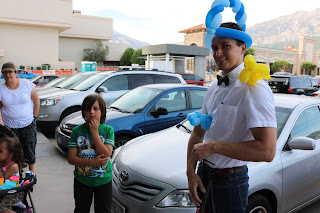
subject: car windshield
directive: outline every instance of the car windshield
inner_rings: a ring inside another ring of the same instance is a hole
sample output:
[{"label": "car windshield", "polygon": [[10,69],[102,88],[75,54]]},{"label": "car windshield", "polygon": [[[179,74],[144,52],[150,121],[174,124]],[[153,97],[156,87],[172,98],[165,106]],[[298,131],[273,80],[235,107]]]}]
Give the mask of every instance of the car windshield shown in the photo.
[{"label": "car windshield", "polygon": [[101,75],[97,74],[97,75],[90,76],[90,77],[85,79],[82,81],[71,86],[69,89],[80,91],[85,91],[89,89],[102,79],[106,76],[108,75]]},{"label": "car windshield", "polygon": [[77,83],[82,80],[89,77],[90,76],[94,74],[95,73],[91,73],[87,75],[80,75],[82,74],[78,75],[76,74],[60,83],[57,85],[55,86],[58,88],[62,88],[67,89],[69,88],[76,83]]},{"label": "car windshield", "polygon": [[109,106],[110,109],[114,109],[119,111],[133,113],[137,113],[141,111],[149,102],[162,92],[163,92],[163,90],[151,88],[141,87],[140,87],[126,93],[119,98]]},{"label": "car windshield", "polygon": [[42,86],[42,88],[46,88],[54,86],[66,78],[57,78],[49,82]]},{"label": "car windshield", "polygon": [[[278,138],[281,133],[292,111],[292,109],[288,108],[279,107],[275,107],[276,112],[277,124],[277,134]],[[180,129],[185,130],[185,128],[186,128],[191,131],[193,131],[194,126],[192,126],[188,120],[186,120],[180,124],[184,125],[182,126],[180,125],[176,126]]]}]

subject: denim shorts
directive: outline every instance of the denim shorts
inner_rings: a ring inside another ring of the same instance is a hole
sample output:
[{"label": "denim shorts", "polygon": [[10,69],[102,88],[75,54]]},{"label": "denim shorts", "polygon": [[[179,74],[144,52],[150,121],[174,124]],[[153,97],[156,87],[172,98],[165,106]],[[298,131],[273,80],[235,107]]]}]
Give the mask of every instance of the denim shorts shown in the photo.
[{"label": "denim shorts", "polygon": [[244,213],[248,204],[248,191],[249,187],[248,180],[249,180],[248,173],[248,169],[246,165],[243,169],[232,174],[220,175],[213,175],[208,181],[208,177],[204,177],[209,173],[203,171],[200,165],[198,169],[198,174],[201,178],[206,189],[209,181],[212,181],[211,193],[209,195],[206,207],[207,212],[213,212],[212,208],[214,206],[216,213]]}]

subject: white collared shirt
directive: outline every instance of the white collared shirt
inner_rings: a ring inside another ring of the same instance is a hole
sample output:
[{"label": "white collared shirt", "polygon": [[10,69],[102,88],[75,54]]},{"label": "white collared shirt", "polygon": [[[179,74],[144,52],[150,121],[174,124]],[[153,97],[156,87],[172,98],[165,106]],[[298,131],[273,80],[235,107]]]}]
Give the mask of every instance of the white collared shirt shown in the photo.
[{"label": "white collared shirt", "polygon": [[[202,109],[202,114],[209,114],[213,119],[210,127],[204,137],[204,142],[216,141],[239,142],[254,140],[250,128],[261,127],[277,127],[275,113],[274,98],[271,89],[264,80],[259,80],[255,85],[251,86],[248,85],[239,81],[238,76],[244,67],[244,64],[242,63],[228,74],[229,80],[229,85],[227,86],[223,83],[219,86],[216,84],[212,85],[207,92]],[[248,163],[248,162],[230,158],[219,154],[213,154],[206,158],[206,159],[215,164],[215,168],[228,168],[242,166]]]}]

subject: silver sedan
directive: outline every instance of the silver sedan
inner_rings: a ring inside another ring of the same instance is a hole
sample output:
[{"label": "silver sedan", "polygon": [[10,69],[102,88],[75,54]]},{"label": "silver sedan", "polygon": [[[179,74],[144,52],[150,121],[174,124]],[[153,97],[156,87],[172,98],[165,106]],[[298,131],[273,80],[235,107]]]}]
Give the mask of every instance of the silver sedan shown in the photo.
[{"label": "silver sedan", "polygon": [[[267,213],[276,212],[280,213],[295,212],[309,205],[320,198],[320,145],[320,102],[319,98],[280,94],[275,94],[276,111],[278,130],[277,151],[274,159],[271,163],[261,162],[253,162],[248,164],[249,170],[249,203],[246,213],[260,212]],[[154,213],[195,213],[195,207],[190,198],[186,174],[187,143],[193,127],[186,121],[178,125],[161,131],[136,138],[117,150],[113,159],[113,211],[120,213],[128,212],[133,213],[143,212]]]}]

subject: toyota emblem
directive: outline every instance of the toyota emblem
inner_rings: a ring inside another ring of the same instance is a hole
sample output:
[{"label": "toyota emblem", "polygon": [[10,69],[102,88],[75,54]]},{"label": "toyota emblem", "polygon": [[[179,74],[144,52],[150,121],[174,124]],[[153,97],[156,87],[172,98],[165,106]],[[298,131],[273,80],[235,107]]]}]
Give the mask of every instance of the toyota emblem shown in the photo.
[{"label": "toyota emblem", "polygon": [[120,179],[123,181],[126,181],[128,179],[129,175],[130,174],[126,171],[122,171],[120,175]]}]

